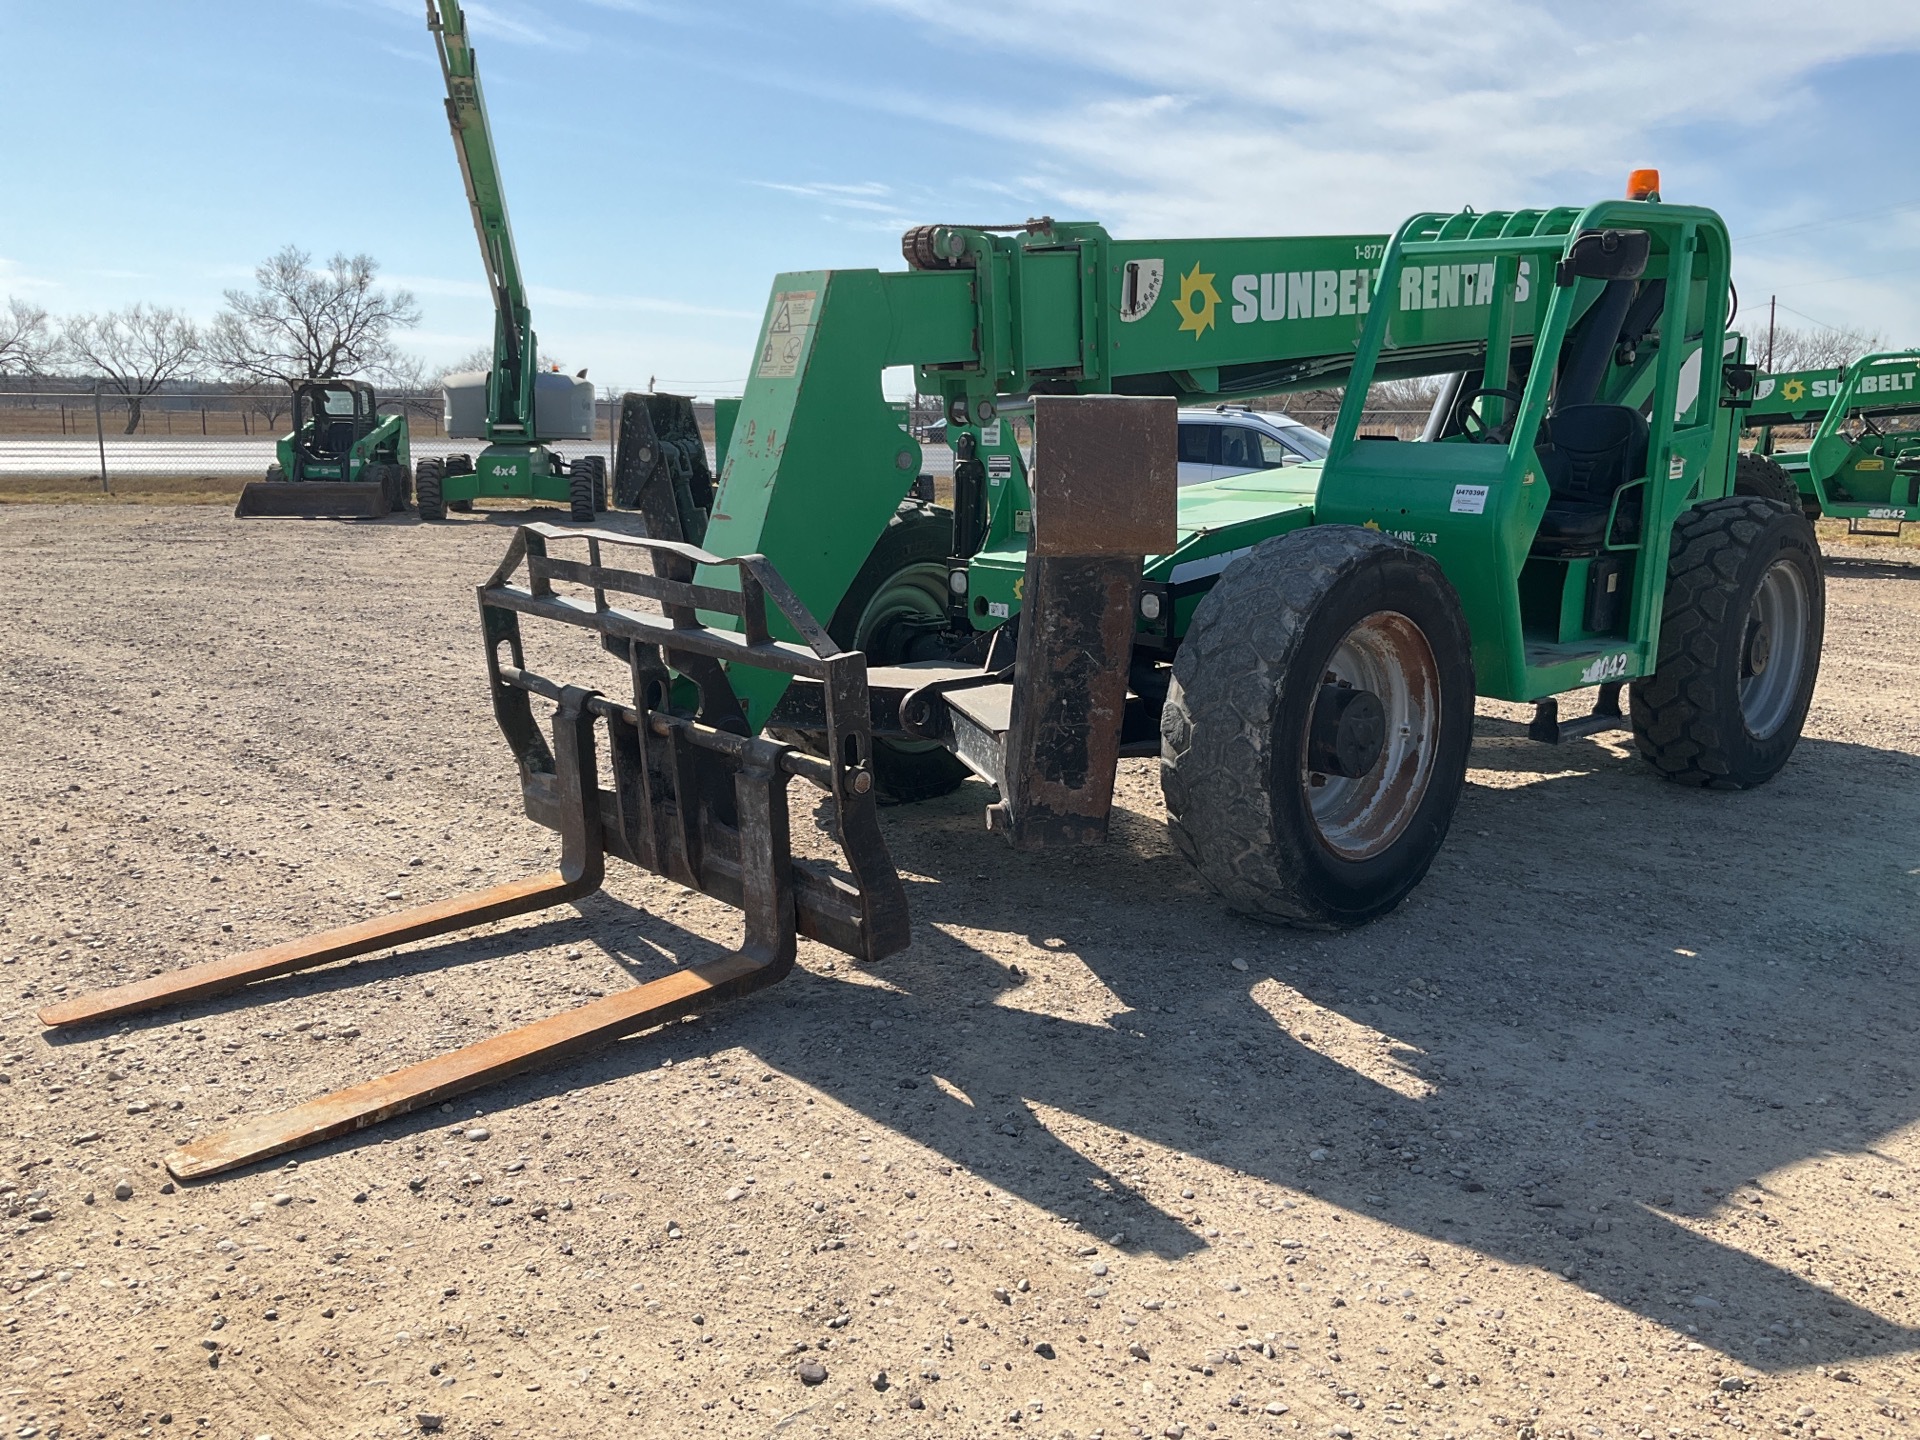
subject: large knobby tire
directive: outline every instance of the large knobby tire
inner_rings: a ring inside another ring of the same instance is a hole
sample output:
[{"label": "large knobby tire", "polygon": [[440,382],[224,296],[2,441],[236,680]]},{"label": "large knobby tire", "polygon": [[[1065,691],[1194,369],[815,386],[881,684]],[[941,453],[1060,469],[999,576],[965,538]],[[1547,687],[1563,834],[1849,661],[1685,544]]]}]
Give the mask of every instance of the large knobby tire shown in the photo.
[{"label": "large knobby tire", "polygon": [[593,477],[594,502],[596,511],[605,512],[610,508],[608,502],[608,482],[606,460],[600,456],[590,456],[574,462],[577,465],[586,465]]},{"label": "large knobby tire", "polygon": [[1824,632],[1824,582],[1817,543],[1806,517],[1779,501],[1739,496],[1704,503],[1682,515],[1676,524],[1655,673],[1631,687],[1631,718],[1639,751],[1664,777],[1682,784],[1725,789],[1748,789],[1768,781],[1785,765],[1799,739],[1817,677]]},{"label": "large knobby tire", "polygon": [[1737,456],[1735,464],[1734,496],[1776,500],[1796,510],[1803,508],[1803,499],[1793,479],[1783,467],[1769,457],[1747,451]]},{"label": "large knobby tire", "polygon": [[[903,620],[944,618],[947,610],[947,566],[953,541],[951,512],[907,500],[898,509],[842,599],[827,627],[832,638],[843,647],[865,651],[870,669],[923,658],[914,642],[924,633]],[[960,760],[939,743],[876,739],[873,764],[876,789],[882,799],[895,803],[912,803],[952,793],[972,774]]]},{"label": "large knobby tire", "polygon": [[[1456,592],[1432,557],[1362,527],[1328,525],[1271,538],[1228,567],[1200,605],[1173,666],[1173,681],[1162,714],[1162,786],[1173,842],[1230,908],[1260,919],[1323,929],[1363,924],[1393,908],[1423,878],[1447,833],[1464,781],[1473,728],[1475,684],[1468,630]],[[1370,692],[1380,705],[1354,704],[1354,691]],[[1327,768],[1331,742],[1339,765]]]},{"label": "large knobby tire", "polygon": [[416,463],[414,483],[417,513],[422,521],[440,521],[445,519],[446,507],[443,496],[444,461],[436,459],[423,459]]},{"label": "large knobby tire", "polygon": [[579,459],[570,463],[568,469],[570,508],[570,516],[575,522],[591,523],[597,515],[596,473],[589,459]]}]

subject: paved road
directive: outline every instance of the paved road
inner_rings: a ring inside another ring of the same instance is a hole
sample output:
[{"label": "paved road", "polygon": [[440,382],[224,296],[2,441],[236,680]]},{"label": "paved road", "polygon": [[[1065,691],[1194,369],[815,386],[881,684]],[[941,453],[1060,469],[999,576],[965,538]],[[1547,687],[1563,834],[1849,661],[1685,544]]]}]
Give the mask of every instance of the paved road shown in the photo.
[{"label": "paved road", "polygon": [[[122,474],[235,476],[262,473],[276,455],[273,438],[183,438],[173,439],[133,437],[105,441],[108,472]],[[0,476],[79,476],[99,473],[99,443],[91,438],[57,438],[0,438]],[[415,440],[410,448],[415,461],[458,451],[471,454],[478,446],[470,441]]]},{"label": "paved road", "polygon": [[[276,452],[273,438],[131,438],[107,439],[106,458],[110,474],[241,476],[263,473]],[[0,476],[67,477],[97,475],[100,461],[97,441],[91,438],[0,438]],[[415,460],[460,452],[471,453],[479,447],[474,441],[414,440],[410,449]],[[951,474],[951,452],[944,446],[925,446],[922,461],[927,471],[939,475]]]}]

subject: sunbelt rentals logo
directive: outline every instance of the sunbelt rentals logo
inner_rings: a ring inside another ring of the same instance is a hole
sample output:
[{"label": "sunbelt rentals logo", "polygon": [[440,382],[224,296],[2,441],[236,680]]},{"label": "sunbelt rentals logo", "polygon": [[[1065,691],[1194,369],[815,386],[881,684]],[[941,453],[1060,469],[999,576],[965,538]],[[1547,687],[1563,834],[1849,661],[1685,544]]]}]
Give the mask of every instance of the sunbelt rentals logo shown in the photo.
[{"label": "sunbelt rentals logo", "polygon": [[1215,326],[1215,310],[1221,298],[1213,283],[1215,278],[1214,273],[1203,273],[1197,261],[1190,271],[1180,276],[1180,292],[1173,302],[1174,308],[1181,318],[1180,332],[1192,331],[1197,339],[1207,330]]}]

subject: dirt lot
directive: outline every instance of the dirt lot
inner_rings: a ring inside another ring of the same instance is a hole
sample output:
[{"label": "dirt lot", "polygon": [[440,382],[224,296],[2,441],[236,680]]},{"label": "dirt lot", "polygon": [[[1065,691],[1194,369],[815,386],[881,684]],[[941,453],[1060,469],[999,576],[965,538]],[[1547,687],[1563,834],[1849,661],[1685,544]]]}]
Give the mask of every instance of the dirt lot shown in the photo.
[{"label": "dirt lot", "polygon": [[4,1436],[653,1435],[1595,1437],[1908,1435],[1920,1410],[1915,941],[1920,926],[1920,569],[1911,550],[1835,553],[1828,651],[1807,741],[1775,785],[1746,796],[1673,790],[1617,745],[1532,746],[1511,707],[1483,707],[1471,786],[1442,862],[1401,912],[1351,936],[1273,932],[1224,915],[1168,852],[1152,767],[1129,761],[1116,843],[1096,854],[1018,859],[982,830],[982,787],[884,820],[914,906],[917,944],[870,972],[804,948],[801,973],[765,995],[275,1165],[197,1186],[168,1186],[158,1156],[182,1142],[715,953],[736,930],[727,912],[623,867],[582,907],[69,1037],[43,1033],[34,1009],[54,997],[546,868],[549,835],[518,816],[508,756],[485,705],[471,591],[506,545],[501,519],[440,525],[236,522],[214,508],[9,506],[0,515],[13,607],[1,700],[0,1156]]}]

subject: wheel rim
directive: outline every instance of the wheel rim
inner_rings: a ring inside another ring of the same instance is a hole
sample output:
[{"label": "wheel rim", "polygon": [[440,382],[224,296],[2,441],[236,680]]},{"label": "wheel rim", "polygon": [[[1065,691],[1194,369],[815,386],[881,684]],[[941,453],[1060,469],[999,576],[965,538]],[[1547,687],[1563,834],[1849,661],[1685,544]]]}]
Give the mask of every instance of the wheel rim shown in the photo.
[{"label": "wheel rim", "polygon": [[1313,771],[1307,760],[1311,723],[1303,727],[1298,772],[1310,818],[1323,845],[1343,859],[1359,862],[1382,853],[1406,831],[1430,787],[1438,745],[1441,703],[1439,668],[1425,635],[1413,620],[1399,612],[1380,611],[1363,618],[1344,635],[1326,663],[1321,683],[1369,690],[1380,700],[1385,716],[1384,743],[1373,765],[1363,776],[1347,777]]},{"label": "wheel rim", "polygon": [[[902,638],[911,632],[895,624],[902,619],[944,619],[946,612],[947,578],[945,566],[928,562],[905,567],[886,580],[862,611],[854,629],[852,648],[866,652],[869,668],[901,663],[910,658]],[[942,748],[938,742],[891,739],[881,743],[902,753],[917,753]]]},{"label": "wheel rim", "polygon": [[1810,609],[1808,589],[1800,569],[1786,559],[1776,559],[1769,567],[1750,602],[1742,645],[1739,684],[1740,706],[1745,727],[1756,739],[1769,739],[1784,727],[1796,702],[1806,662]]}]

